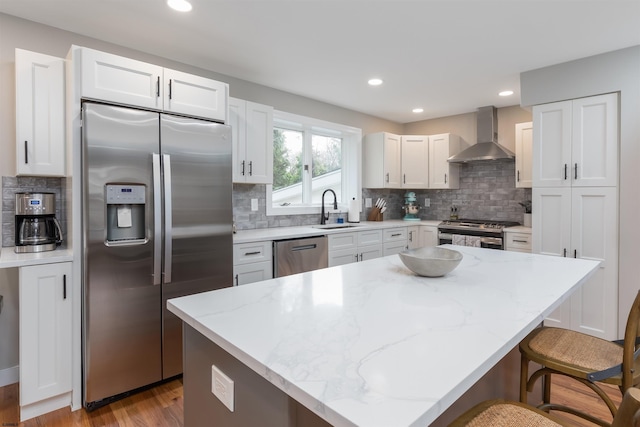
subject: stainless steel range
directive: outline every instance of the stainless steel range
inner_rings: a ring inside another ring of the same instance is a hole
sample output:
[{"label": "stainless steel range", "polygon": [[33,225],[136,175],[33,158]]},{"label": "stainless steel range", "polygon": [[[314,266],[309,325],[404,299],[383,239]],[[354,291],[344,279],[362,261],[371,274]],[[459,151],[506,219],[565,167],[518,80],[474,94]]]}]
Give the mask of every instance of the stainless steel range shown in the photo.
[{"label": "stainless steel range", "polygon": [[468,219],[460,219],[456,220],[445,220],[438,225],[439,244],[455,244],[471,246],[477,246],[485,248],[500,249],[504,249],[503,228],[520,225],[518,222],[506,221],[478,220]]}]

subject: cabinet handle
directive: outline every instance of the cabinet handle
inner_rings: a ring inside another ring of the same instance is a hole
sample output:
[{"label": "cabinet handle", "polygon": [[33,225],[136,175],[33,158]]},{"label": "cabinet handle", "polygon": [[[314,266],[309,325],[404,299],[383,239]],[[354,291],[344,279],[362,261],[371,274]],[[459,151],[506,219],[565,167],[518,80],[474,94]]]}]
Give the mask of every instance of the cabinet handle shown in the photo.
[{"label": "cabinet handle", "polygon": [[528,241],[526,240],[518,240],[514,239],[513,242],[522,243],[528,243]]},{"label": "cabinet handle", "polygon": [[447,184],[447,175],[445,172],[444,179],[444,183]]},{"label": "cabinet handle", "polygon": [[355,254],[355,262],[358,262],[358,254]]},{"label": "cabinet handle", "polygon": [[406,183],[406,174],[403,174],[403,183]]},{"label": "cabinet handle", "polygon": [[157,79],[156,90],[156,97],[159,97],[160,95],[160,77],[159,75]]},{"label": "cabinet handle", "polygon": [[360,261],[364,260],[363,259],[363,255],[361,252],[360,257]]},{"label": "cabinet handle", "polygon": [[249,176],[252,176],[252,161],[250,161],[249,164]]},{"label": "cabinet handle", "polygon": [[564,248],[563,253],[563,257],[566,257],[567,255],[567,250],[568,249]]},{"label": "cabinet handle", "polygon": [[63,275],[63,299],[66,299],[67,297],[67,290],[66,279],[66,275]]},{"label": "cabinet handle", "polygon": [[28,164],[28,141],[25,140],[24,145],[25,160],[25,164]]},{"label": "cabinet handle", "polygon": [[517,182],[520,182],[520,172],[518,169],[517,174]]},{"label": "cabinet handle", "polygon": [[391,237],[397,237],[402,235],[402,233],[398,233],[396,234],[392,234]]},{"label": "cabinet handle", "polygon": [[257,255],[261,253],[261,251],[255,251],[251,252],[247,252],[243,255],[245,256],[252,255]]},{"label": "cabinet handle", "polygon": [[579,164],[575,163],[574,170],[574,179],[577,180],[578,178],[578,165]]},{"label": "cabinet handle", "polygon": [[389,183],[389,173],[387,173],[386,176],[386,182]]},{"label": "cabinet handle", "polygon": [[567,180],[568,178],[568,166],[565,162],[564,169],[564,179]]},{"label": "cabinet handle", "polygon": [[242,176],[245,176],[245,162],[243,159],[242,164],[242,173],[241,171]]},{"label": "cabinet handle", "polygon": [[172,98],[172,79],[170,79],[169,82],[169,100],[173,99]]},{"label": "cabinet handle", "polygon": [[239,276],[237,273],[235,276],[235,286],[238,286],[239,284]]},{"label": "cabinet handle", "polygon": [[577,250],[574,249],[574,258],[577,258]]},{"label": "cabinet handle", "polygon": [[409,242],[412,242],[413,240],[413,231],[410,231],[409,234]]}]

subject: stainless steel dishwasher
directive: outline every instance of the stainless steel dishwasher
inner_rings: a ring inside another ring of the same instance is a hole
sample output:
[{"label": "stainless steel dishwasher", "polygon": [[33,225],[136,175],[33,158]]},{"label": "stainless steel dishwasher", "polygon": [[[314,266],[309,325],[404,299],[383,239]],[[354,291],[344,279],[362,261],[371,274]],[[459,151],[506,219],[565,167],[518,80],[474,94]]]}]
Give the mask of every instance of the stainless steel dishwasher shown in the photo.
[{"label": "stainless steel dishwasher", "polygon": [[274,241],[274,277],[280,277],[328,267],[328,247],[326,235],[325,236],[315,237],[287,240]]}]

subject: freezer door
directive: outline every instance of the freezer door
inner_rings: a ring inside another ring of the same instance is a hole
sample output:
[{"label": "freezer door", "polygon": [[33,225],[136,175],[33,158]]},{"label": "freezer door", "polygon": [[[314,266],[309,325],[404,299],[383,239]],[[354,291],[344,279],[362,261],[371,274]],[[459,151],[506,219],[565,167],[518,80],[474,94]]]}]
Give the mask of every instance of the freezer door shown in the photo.
[{"label": "freezer door", "polygon": [[[153,271],[154,219],[152,209],[154,202],[152,171],[152,152],[159,153],[159,114],[106,105],[84,103],[83,108],[83,237],[84,241],[83,262],[83,354],[84,398],[85,406],[92,406],[93,402],[161,380],[161,286],[153,286]],[[107,209],[105,197],[107,183],[144,185],[146,201],[144,205],[144,239],[119,245],[107,243]]]},{"label": "freezer door", "polygon": [[164,216],[164,254],[162,296],[163,318],[163,378],[168,378],[182,373],[182,322],[166,308],[166,299],[232,286],[232,267],[233,263],[232,236],[231,132],[228,126],[205,121],[168,115],[161,115],[161,142],[165,199]]}]

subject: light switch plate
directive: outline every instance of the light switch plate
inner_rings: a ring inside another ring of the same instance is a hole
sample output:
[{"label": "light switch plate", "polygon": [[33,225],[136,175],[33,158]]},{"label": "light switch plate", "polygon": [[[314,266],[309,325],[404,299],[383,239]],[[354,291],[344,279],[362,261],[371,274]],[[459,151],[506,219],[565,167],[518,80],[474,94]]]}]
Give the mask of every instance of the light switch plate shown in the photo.
[{"label": "light switch plate", "polygon": [[234,382],[214,365],[212,365],[212,392],[232,413],[234,410]]},{"label": "light switch plate", "polygon": [[251,200],[251,210],[254,211],[258,211],[258,199],[254,198],[252,199]]},{"label": "light switch plate", "polygon": [[430,198],[425,198],[424,207],[430,207]]},{"label": "light switch plate", "polygon": [[370,198],[365,198],[365,207],[367,208],[371,208],[372,206],[372,199]]}]

